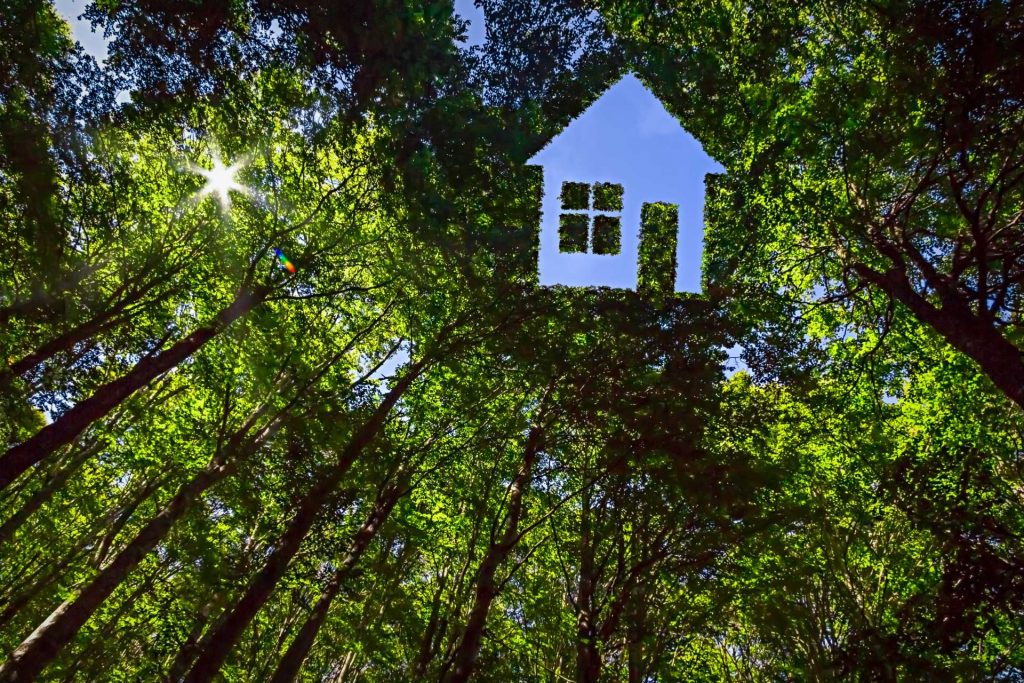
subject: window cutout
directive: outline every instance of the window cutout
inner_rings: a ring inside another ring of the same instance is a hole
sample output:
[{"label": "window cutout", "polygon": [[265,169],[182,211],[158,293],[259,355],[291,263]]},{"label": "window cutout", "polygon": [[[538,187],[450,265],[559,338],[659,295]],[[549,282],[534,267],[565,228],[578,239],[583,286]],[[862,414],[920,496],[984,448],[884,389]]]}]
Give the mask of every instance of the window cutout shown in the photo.
[{"label": "window cutout", "polygon": [[619,184],[604,182],[600,182],[593,185],[594,200],[593,205],[595,210],[605,211],[622,212],[622,207],[623,187]]},{"label": "window cutout", "polygon": [[621,222],[618,216],[598,215],[594,217],[592,245],[594,254],[615,255],[620,253],[621,245]]},{"label": "window cutout", "polygon": [[672,204],[662,203],[644,203],[641,212],[641,228],[638,252],[638,292],[645,295],[658,295],[671,296],[674,291],[677,265],[676,260],[678,225],[678,207]]},{"label": "window cutout", "polygon": [[589,218],[586,214],[561,214],[559,232],[559,250],[563,253],[583,253],[587,251]]},{"label": "window cutout", "polygon": [[561,205],[563,210],[588,210],[590,207],[590,187],[587,183],[573,182],[562,182]]},{"label": "window cutout", "polygon": [[[621,219],[619,215],[622,210],[623,187],[617,183],[601,182],[592,185],[580,182],[563,182],[560,198],[563,211],[570,212],[560,214],[559,238],[559,249],[561,253],[592,253],[596,255],[615,255],[621,252]],[[593,207],[590,205],[593,191]]]}]

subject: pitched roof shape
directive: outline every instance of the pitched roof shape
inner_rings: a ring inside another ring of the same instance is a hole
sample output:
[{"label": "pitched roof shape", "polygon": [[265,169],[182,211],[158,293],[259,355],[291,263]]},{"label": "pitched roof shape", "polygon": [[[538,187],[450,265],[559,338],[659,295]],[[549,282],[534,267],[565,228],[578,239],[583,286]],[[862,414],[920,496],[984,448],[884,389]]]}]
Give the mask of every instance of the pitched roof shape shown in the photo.
[{"label": "pitched roof shape", "polygon": [[[636,283],[636,260],[639,226],[639,208],[642,203],[662,201],[679,205],[680,221],[678,256],[677,291],[700,292],[700,257],[703,241],[703,203],[705,174],[724,172],[724,168],[703,151],[699,142],[683,129],[679,122],[635,75],[628,74],[614,84],[527,163],[544,166],[545,178],[544,218],[541,237],[540,280],[542,284],[593,285],[634,288]],[[622,252],[617,257],[558,253],[557,236],[550,235],[549,211],[558,212],[557,188],[551,187],[561,180],[592,182],[607,181],[624,185],[626,206],[623,215]]]}]

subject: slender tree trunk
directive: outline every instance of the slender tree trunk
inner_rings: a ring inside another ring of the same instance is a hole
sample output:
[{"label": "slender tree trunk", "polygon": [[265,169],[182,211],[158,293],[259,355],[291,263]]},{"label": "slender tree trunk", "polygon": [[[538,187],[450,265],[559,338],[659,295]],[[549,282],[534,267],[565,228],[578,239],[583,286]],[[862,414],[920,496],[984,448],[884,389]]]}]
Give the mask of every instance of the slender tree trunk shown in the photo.
[{"label": "slender tree trunk", "polygon": [[343,683],[348,676],[348,672],[354,663],[356,658],[356,654],[354,651],[350,651],[347,655],[342,666],[335,677],[333,678],[332,683]]},{"label": "slender tree trunk", "polygon": [[250,582],[245,593],[213,635],[209,645],[201,654],[184,680],[188,683],[209,682],[219,671],[231,649],[271,594],[330,496],[354,462],[382,429],[393,407],[427,365],[424,359],[412,366],[402,379],[388,392],[369,420],[356,432],[329,473],[325,476],[306,494],[263,567]]},{"label": "slender tree trunk", "polygon": [[258,412],[235,434],[222,452],[217,454],[206,468],[181,487],[170,502],[138,532],[131,542],[74,597],[67,600],[57,608],[24,640],[0,669],[0,683],[10,683],[33,680],[73,637],[94,612],[144,558],[166,535],[175,523],[190,507],[193,501],[206,490],[227,476],[241,458],[255,451],[272,431],[271,427],[264,428],[256,438],[244,443],[245,438],[260,413]]},{"label": "slender tree trunk", "polygon": [[[57,458],[45,475],[41,486],[0,528],[0,543],[10,539],[16,531],[31,515],[48,502],[81,467],[88,460],[102,449],[103,442],[95,438],[61,458]],[[20,478],[18,483],[7,488],[3,494],[4,504],[11,508],[10,502],[32,483],[35,474],[43,474],[40,467],[33,475]],[[164,380],[152,389],[152,397],[140,407],[143,411],[151,409],[183,390],[179,389],[162,396],[161,392],[168,381]],[[112,413],[105,425],[110,432],[116,432],[129,404],[123,405]]]},{"label": "slender tree trunk", "polygon": [[271,683],[292,683],[297,675],[310,650],[329,611],[332,602],[370,543],[376,536],[398,501],[407,491],[408,478],[411,472],[405,471],[399,474],[399,479],[389,486],[379,494],[369,515],[352,540],[345,557],[336,570],[332,578],[314,607],[312,612],[282,658],[271,679]]},{"label": "slender tree trunk", "polygon": [[577,674],[579,683],[597,683],[600,675],[602,662],[596,639],[597,635],[596,616],[594,612],[594,584],[595,580],[594,553],[591,523],[591,490],[588,486],[584,491],[581,503],[580,562],[580,574],[576,598],[577,616]]},{"label": "slender tree trunk", "polygon": [[[72,351],[76,345],[101,333],[125,324],[132,319],[132,315],[122,315],[132,306],[140,302],[153,290],[170,279],[171,274],[165,274],[144,282],[104,310],[29,352],[0,373],[0,388],[12,378],[26,373],[58,354]],[[161,298],[169,296],[176,290],[172,288],[160,293]]]},{"label": "slender tree trunk", "polygon": [[[306,613],[304,606],[298,605],[293,601],[290,610],[281,622],[274,646],[269,652],[260,657],[259,642],[253,638],[253,655],[250,659],[249,679],[263,681],[267,680],[269,670],[274,663],[279,660],[282,650],[296,622],[300,621]],[[258,672],[253,666],[260,659]]]},{"label": "slender tree trunk", "polygon": [[[22,591],[6,602],[3,612],[0,612],[0,628],[3,628],[15,618],[20,611],[46,587],[47,587],[60,572],[52,570],[46,575],[33,581],[30,587]],[[60,569],[64,569],[61,565]]]},{"label": "slender tree trunk", "polygon": [[204,605],[199,611],[199,618],[194,624],[188,635],[169,665],[165,683],[172,683],[178,680],[186,673],[189,664],[199,651],[202,635],[213,609],[218,606],[218,595]]},{"label": "slender tree trunk", "polygon": [[627,655],[628,679],[629,683],[643,683],[643,674],[642,659],[641,642],[632,636],[628,636],[627,645]]},{"label": "slender tree trunk", "polygon": [[629,683],[642,683],[644,678],[642,641],[645,625],[643,598],[643,585],[639,583],[629,599],[629,610],[627,632],[627,656],[628,678]]},{"label": "slender tree trunk", "polygon": [[115,315],[111,314],[98,316],[83,323],[31,351],[7,367],[4,371],[0,372],[0,387],[9,384],[12,378],[25,374],[44,362],[60,353],[72,351],[76,345],[115,325],[118,321],[110,321]]},{"label": "slender tree trunk", "polygon": [[951,345],[975,361],[994,384],[1019,406],[1024,408],[1024,355],[1020,349],[1005,338],[993,325],[971,312],[961,301],[947,301],[940,309],[913,289],[903,274],[897,270],[881,273],[858,263],[853,269],[861,278],[877,286],[893,299],[902,303],[922,322],[932,327]]},{"label": "slender tree trunk", "polygon": [[[482,515],[471,515],[472,525],[470,536],[466,545],[467,551],[465,561],[461,565],[453,582],[454,590],[449,603],[456,608],[442,613],[435,642],[435,650],[439,654],[434,656],[442,661],[438,678],[443,678],[450,668],[459,642],[458,633],[446,642],[449,627],[457,615],[458,607],[469,601],[475,585],[471,580],[467,585],[465,579],[475,565],[477,543],[487,521]],[[489,493],[492,479],[496,479],[496,469],[492,469],[485,485],[485,498]],[[446,643],[443,654],[440,651],[442,643]],[[460,513],[465,511],[465,506],[460,506]]]},{"label": "slender tree trunk", "polygon": [[26,441],[9,449],[0,460],[0,490],[6,487],[28,468],[40,462],[59,448],[71,442],[95,421],[102,418],[123,401],[155,378],[173,368],[192,355],[231,324],[264,301],[269,292],[267,288],[241,290],[231,304],[220,312],[212,322],[195,330],[188,336],[164,351],[140,361],[125,375],[100,387],[88,398],[80,402],[55,421],[42,429]]},{"label": "slender tree trunk", "polygon": [[63,307],[63,303],[57,296],[76,287],[80,282],[97,270],[96,265],[88,265],[80,268],[56,283],[52,288],[52,292],[40,289],[32,294],[29,298],[15,301],[8,305],[0,308],[0,324],[5,324],[11,319],[17,317],[29,319],[41,317],[58,312]]},{"label": "slender tree trunk", "polygon": [[139,506],[149,498],[160,486],[163,482],[164,478],[157,478],[144,486],[142,490],[126,505],[120,511],[108,526],[92,559],[92,564],[98,569],[102,568],[109,553],[114,540],[127,524]]},{"label": "slender tree trunk", "polygon": [[414,681],[422,680],[425,676],[435,648],[436,636],[439,632],[440,612],[442,600],[447,579],[447,570],[439,578],[439,583],[433,597],[429,619],[421,643],[414,669]]},{"label": "slender tree trunk", "polygon": [[62,488],[87,460],[100,451],[102,444],[96,442],[74,454],[70,461],[63,466],[8,519],[0,527],[0,543],[4,543],[13,537],[18,528],[35,512],[48,502],[58,490]]},{"label": "slender tree trunk", "polygon": [[[228,615],[221,611],[231,596],[225,592],[217,592],[205,606],[189,637],[179,648],[165,678],[168,683],[177,683],[186,675],[193,661],[207,647],[218,626]],[[252,535],[238,554],[239,562],[232,569],[231,576],[242,581],[257,550],[258,542],[255,536],[258,523],[253,526]],[[220,612],[209,629],[205,627],[211,622],[210,615]]]},{"label": "slender tree trunk", "polygon": [[500,540],[492,542],[476,574],[474,600],[460,641],[451,661],[450,669],[442,674],[444,683],[465,683],[473,673],[482,643],[484,630],[489,610],[498,593],[495,577],[498,569],[519,541],[518,527],[523,513],[523,497],[532,477],[532,471],[541,443],[541,432],[538,426],[533,426],[528,436],[522,464],[510,487],[507,520]]},{"label": "slender tree trunk", "polygon": [[[90,681],[102,680],[104,676],[97,673],[101,671],[107,673],[124,653],[115,651],[113,658],[108,648],[104,657],[98,657],[96,651],[83,651],[72,665],[68,667],[68,677],[71,681],[76,679]],[[98,632],[103,633],[111,633],[123,617],[130,612],[138,599],[143,595],[151,591],[155,582],[164,572],[164,568],[159,568],[155,571],[149,572],[131,594],[117,606],[112,616],[99,625]],[[83,670],[83,661],[86,665]]]},{"label": "slender tree trunk", "polygon": [[[106,522],[113,515],[109,515],[94,522],[90,527],[60,559],[50,566],[45,573],[36,572],[32,574],[32,580],[24,582],[28,587],[16,596],[8,601],[6,595],[0,604],[5,604],[5,609],[0,615],[0,628],[2,628],[14,618],[21,609],[44,590],[52,585],[77,561],[87,556],[90,546],[94,545],[99,539]],[[7,582],[12,585],[20,585],[20,582],[8,577]],[[31,562],[26,571],[32,571]],[[40,553],[32,560],[39,558]]]},{"label": "slender tree trunk", "polygon": [[18,317],[27,318],[40,317],[44,314],[52,312],[57,309],[58,301],[54,296],[47,292],[38,292],[27,299],[21,300],[0,308],[0,324],[6,324],[10,319]]}]

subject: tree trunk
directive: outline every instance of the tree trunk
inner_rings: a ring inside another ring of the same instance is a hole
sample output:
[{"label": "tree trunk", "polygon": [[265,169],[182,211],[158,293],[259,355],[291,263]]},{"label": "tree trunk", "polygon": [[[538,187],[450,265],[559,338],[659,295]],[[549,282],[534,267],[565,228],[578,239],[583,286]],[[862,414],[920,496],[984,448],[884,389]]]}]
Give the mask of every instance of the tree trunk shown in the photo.
[{"label": "tree trunk", "polygon": [[441,604],[447,579],[447,569],[439,578],[439,584],[433,598],[430,615],[421,643],[417,659],[414,668],[414,681],[422,680],[425,676],[435,648],[435,640],[439,630]]},{"label": "tree trunk", "polygon": [[218,672],[231,649],[271,594],[331,494],[363,450],[372,442],[383,427],[393,407],[427,365],[424,358],[411,367],[405,375],[388,393],[369,419],[354,435],[331,470],[306,495],[263,567],[250,582],[244,594],[211,638],[210,645],[202,653],[184,680],[188,683],[210,681]]},{"label": "tree trunk", "polygon": [[213,599],[202,606],[198,613],[199,617],[193,625],[188,635],[171,662],[168,668],[165,683],[173,683],[181,678],[187,671],[188,666],[199,650],[202,636],[212,611],[219,601],[216,594]]},{"label": "tree trunk", "polygon": [[594,552],[590,516],[591,491],[589,487],[584,490],[581,502],[580,563],[580,574],[576,600],[577,616],[577,673],[579,683],[597,683],[600,675],[602,662],[596,639],[597,635],[596,616],[594,612],[594,587],[595,579]]},{"label": "tree trunk", "polygon": [[193,501],[206,490],[227,476],[240,459],[255,451],[272,431],[270,427],[263,429],[259,435],[243,446],[243,441],[261,411],[257,412],[247,423],[233,435],[228,445],[214,457],[209,465],[180,488],[172,500],[138,532],[131,542],[74,597],[67,600],[57,608],[24,640],[0,669],[0,683],[12,683],[34,679],[73,637],[95,611],[145,557],[166,535],[175,523],[190,507]]},{"label": "tree trunk", "polygon": [[107,528],[92,559],[92,565],[99,569],[103,566],[110,552],[113,542],[130,520],[139,506],[149,498],[160,486],[164,482],[163,478],[157,478],[147,484],[124,506],[120,510],[116,516],[109,525],[105,525]]},{"label": "tree trunk", "polygon": [[877,286],[892,298],[904,304],[917,319],[933,328],[951,345],[975,361],[996,387],[1019,406],[1024,409],[1024,356],[1019,348],[1007,340],[995,327],[970,311],[961,301],[947,301],[941,308],[937,307],[913,289],[903,274],[895,269],[882,274],[859,263],[853,268],[862,279]]},{"label": "tree trunk", "polygon": [[71,442],[91,424],[105,416],[124,400],[158,376],[173,368],[196,352],[235,321],[264,301],[270,290],[266,288],[240,290],[231,304],[220,312],[212,322],[195,330],[187,337],[161,353],[139,361],[129,373],[100,387],[93,395],[77,404],[54,422],[46,426],[26,441],[9,449],[0,460],[0,491],[27,469],[43,460],[57,449]]},{"label": "tree trunk", "polygon": [[[97,651],[83,649],[79,655],[77,660],[72,666],[68,667],[72,680],[97,681],[109,677],[110,668],[116,669],[117,664],[124,653],[117,651],[112,652],[108,648],[104,653],[107,657],[97,657]],[[138,585],[116,608],[111,616],[98,625],[97,632],[105,634],[114,633],[118,624],[125,615],[131,612],[140,597],[153,591],[154,584],[166,571],[165,567],[159,567],[154,571],[149,572]]]},{"label": "tree trunk", "polygon": [[[147,294],[168,280],[170,276],[165,274],[144,282],[111,306],[31,351],[0,373],[0,387],[12,378],[26,373],[59,353],[70,352],[78,344],[100,333],[123,325],[132,319],[131,315],[122,315],[132,306],[143,300]],[[170,296],[175,290],[168,289],[158,295],[164,297]]]},{"label": "tree trunk", "polygon": [[642,683],[644,678],[643,655],[642,641],[645,629],[645,620],[643,600],[643,584],[638,584],[629,600],[629,613],[627,621],[627,656],[628,678],[629,683]]},{"label": "tree trunk", "polygon": [[74,454],[71,460],[61,468],[8,519],[0,527],[0,544],[12,538],[17,530],[30,516],[48,502],[81,467],[86,461],[101,450],[102,443],[96,442]]},{"label": "tree trunk", "polygon": [[627,641],[627,655],[628,677],[629,683],[643,683],[643,674],[641,641],[630,635]]},{"label": "tree trunk", "polygon": [[354,651],[350,651],[346,656],[343,664],[332,681],[332,683],[343,683],[348,676],[348,672],[351,668],[356,658],[356,654]]},{"label": "tree trunk", "polygon": [[27,299],[21,300],[0,308],[0,324],[5,324],[14,317],[27,318],[40,317],[44,314],[53,312],[58,306],[59,301],[51,293],[41,291],[32,295]]},{"label": "tree trunk", "polygon": [[476,575],[474,600],[459,644],[452,658],[450,670],[442,675],[444,683],[465,683],[473,673],[482,643],[484,630],[489,610],[499,590],[495,580],[497,570],[519,541],[518,529],[523,510],[523,497],[532,477],[532,469],[541,446],[541,430],[535,425],[530,430],[521,467],[511,485],[509,496],[508,516],[501,539],[491,543]]},{"label": "tree trunk", "polygon": [[13,318],[33,319],[56,313],[62,308],[64,303],[58,296],[78,286],[80,282],[98,270],[95,265],[88,265],[80,268],[58,282],[52,287],[52,291],[37,290],[27,299],[17,300],[6,306],[0,308],[0,324],[5,324]]},{"label": "tree trunk", "polygon": [[81,324],[31,351],[7,367],[0,375],[0,387],[6,386],[15,377],[25,374],[57,354],[73,350],[76,345],[115,325],[118,321],[111,322],[112,314],[93,318]]},{"label": "tree trunk", "polygon": [[271,683],[293,683],[313,644],[335,597],[372,540],[376,537],[380,529],[401,497],[406,494],[410,471],[404,471],[399,474],[399,479],[380,493],[370,513],[364,523],[355,535],[345,556],[299,633],[289,646],[271,679]]}]

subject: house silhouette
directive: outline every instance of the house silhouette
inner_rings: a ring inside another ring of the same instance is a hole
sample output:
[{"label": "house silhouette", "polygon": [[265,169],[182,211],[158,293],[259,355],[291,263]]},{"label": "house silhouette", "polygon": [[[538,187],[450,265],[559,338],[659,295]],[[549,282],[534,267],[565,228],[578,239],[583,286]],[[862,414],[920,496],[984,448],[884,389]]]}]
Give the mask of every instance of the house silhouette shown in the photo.
[{"label": "house silhouette", "polygon": [[[704,152],[701,145],[632,73],[621,78],[526,163],[543,167],[544,194],[541,213],[539,271],[541,285],[602,286],[633,289],[637,286],[637,259],[640,248],[642,206],[660,201],[678,206],[675,291],[700,293],[705,175],[724,172],[724,168]],[[663,267],[671,268],[671,264],[663,260]],[[672,281],[671,272],[662,275]]]}]

